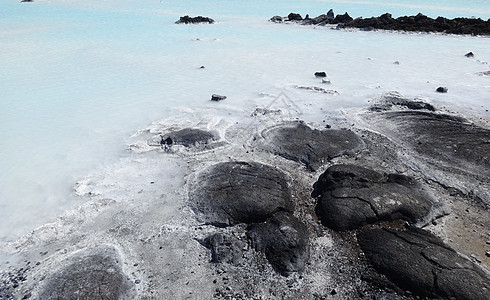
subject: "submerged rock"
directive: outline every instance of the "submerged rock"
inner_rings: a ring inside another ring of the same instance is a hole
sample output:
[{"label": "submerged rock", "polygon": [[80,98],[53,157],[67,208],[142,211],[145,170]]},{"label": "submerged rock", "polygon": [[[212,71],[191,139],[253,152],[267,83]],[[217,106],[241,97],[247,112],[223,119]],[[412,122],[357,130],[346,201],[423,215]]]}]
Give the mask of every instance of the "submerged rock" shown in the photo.
[{"label": "submerged rock", "polygon": [[285,276],[289,275],[293,272],[300,272],[304,269],[309,259],[309,234],[306,226],[289,212],[278,212],[265,222],[251,225],[247,234],[253,247],[257,250],[265,253],[268,260],[275,270]]},{"label": "submerged rock", "polygon": [[217,135],[213,133],[199,129],[185,128],[180,130],[171,132],[166,134],[162,136],[160,144],[163,146],[181,145],[185,147],[189,147],[193,145],[199,144],[205,144],[215,140],[217,140]]},{"label": "submerged rock", "polygon": [[212,24],[216,22],[212,19],[208,17],[199,16],[195,17],[191,17],[187,15],[186,16],[180,17],[180,19],[174,23],[179,24],[188,24],[205,23]]},{"label": "submerged rock", "polygon": [[312,196],[319,199],[315,210],[324,225],[335,230],[350,230],[381,221],[401,219],[416,223],[424,219],[432,209],[432,201],[419,184],[412,178],[403,175],[393,174],[384,174],[358,166],[350,165],[334,165],[326,170],[319,178],[315,184]]},{"label": "submerged rock", "polygon": [[114,248],[105,246],[86,250],[76,254],[72,257],[67,266],[51,275],[43,289],[39,299],[119,299],[126,297],[129,289],[128,282],[121,268],[120,258],[117,252]]},{"label": "submerged rock", "polygon": [[264,221],[278,211],[294,211],[294,205],[292,201],[291,193],[285,173],[275,168],[255,162],[227,162],[217,164],[207,168],[198,176],[190,193],[189,205],[194,211],[200,221],[218,226],[227,226],[242,223],[255,223]]},{"label": "submerged rock", "polygon": [[262,133],[265,139],[264,147],[266,151],[303,164],[309,169],[313,171],[331,159],[342,155],[354,153],[360,149],[363,145],[359,137],[353,132],[345,129],[337,130],[332,129],[319,131],[321,130],[312,129],[303,123],[295,123],[289,126],[285,126],[275,127]]},{"label": "submerged rock", "polygon": [[361,248],[375,269],[401,288],[422,297],[437,297],[467,300],[488,299],[490,288],[490,276],[471,262],[443,243],[441,239],[424,230],[413,228],[404,231],[387,229],[373,229],[360,232],[357,236]]}]

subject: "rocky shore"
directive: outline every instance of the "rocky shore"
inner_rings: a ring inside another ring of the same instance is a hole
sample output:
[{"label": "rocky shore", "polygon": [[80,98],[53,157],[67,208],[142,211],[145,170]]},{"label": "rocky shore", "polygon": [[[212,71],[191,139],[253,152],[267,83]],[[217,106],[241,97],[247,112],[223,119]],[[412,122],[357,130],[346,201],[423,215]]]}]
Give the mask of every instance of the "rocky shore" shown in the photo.
[{"label": "rocky shore", "polygon": [[414,16],[402,16],[394,19],[390,13],[386,13],[376,17],[362,18],[364,17],[353,18],[347,12],[341,15],[335,15],[332,9],[326,13],[312,18],[308,14],[304,17],[296,13],[290,13],[287,17],[276,16],[272,17],[270,21],[281,23],[297,23],[303,25],[314,25],[319,26],[334,25],[338,28],[358,28],[362,30],[389,30],[404,31],[427,32],[438,32],[450,34],[490,35],[490,19],[485,21],[479,18],[460,18],[448,19],[443,17],[431,18],[420,13]]},{"label": "rocky shore", "polygon": [[[319,299],[487,299],[490,291],[490,189],[490,131],[488,122],[476,123],[429,104],[389,92],[374,101],[369,109],[347,115],[349,128],[336,124],[321,125],[299,121],[286,123],[273,118],[281,112],[264,110],[249,117],[260,120],[259,125],[244,128],[236,124],[176,128],[161,126],[145,132],[142,139],[128,147],[138,157],[105,177],[88,179],[78,185],[77,192],[91,199],[86,205],[37,230],[11,245],[11,262],[1,265],[0,299]],[[159,186],[182,173],[185,179],[164,190]],[[123,175],[133,178],[122,183]]]}]

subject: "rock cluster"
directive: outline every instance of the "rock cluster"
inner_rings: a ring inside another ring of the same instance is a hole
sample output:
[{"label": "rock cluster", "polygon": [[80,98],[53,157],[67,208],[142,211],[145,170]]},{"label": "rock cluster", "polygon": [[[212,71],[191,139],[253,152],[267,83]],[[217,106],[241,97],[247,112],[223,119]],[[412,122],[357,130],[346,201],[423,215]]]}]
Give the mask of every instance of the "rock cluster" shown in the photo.
[{"label": "rock cluster", "polygon": [[212,19],[208,17],[199,16],[195,17],[191,17],[187,15],[186,16],[180,17],[180,19],[174,23],[179,24],[192,24],[205,23],[212,24],[216,22]]},{"label": "rock cluster", "polygon": [[402,16],[394,19],[390,13],[383,14],[378,17],[363,18],[361,17],[354,19],[347,13],[333,17],[333,11],[330,10],[328,14],[323,14],[314,18],[307,17],[303,18],[298,14],[292,13],[286,18],[275,16],[269,19],[274,22],[297,22],[304,25],[316,25],[320,26],[329,24],[336,25],[340,28],[359,28],[365,30],[371,30],[375,29],[408,31],[427,32],[441,32],[451,34],[461,34],[484,35],[490,34],[490,19],[486,21],[479,18],[459,18],[449,19],[442,17],[433,19],[420,13],[414,16]]}]

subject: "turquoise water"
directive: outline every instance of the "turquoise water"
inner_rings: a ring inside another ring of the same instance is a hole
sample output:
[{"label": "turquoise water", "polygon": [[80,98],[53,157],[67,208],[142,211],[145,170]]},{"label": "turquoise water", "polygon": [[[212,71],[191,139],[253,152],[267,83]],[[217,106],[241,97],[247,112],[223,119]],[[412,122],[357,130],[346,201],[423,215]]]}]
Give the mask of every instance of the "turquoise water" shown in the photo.
[{"label": "turquoise water", "polygon": [[[291,11],[316,16],[333,8],[336,13],[348,12],[352,17],[379,15],[389,10],[394,16],[421,13],[434,17],[441,15],[451,18],[456,16],[490,18],[490,1],[360,1],[80,1],[39,1],[32,3],[0,0],[0,157],[0,240],[11,240],[54,218],[62,212],[85,201],[72,193],[76,182],[99,167],[106,166],[126,155],[125,146],[128,136],[156,120],[172,115],[175,107],[202,107],[208,105],[209,96],[214,93],[229,95],[234,99],[229,105],[247,111],[253,108],[260,92],[277,93],[292,84],[312,84],[304,81],[313,71],[328,69],[336,84],[332,87],[342,92],[331,105],[331,109],[367,105],[367,99],[379,93],[378,86],[383,85],[386,90],[400,90],[409,93],[432,96],[433,86],[425,86],[427,81],[459,87],[447,98],[434,100],[458,102],[457,97],[471,95],[467,101],[469,107],[483,106],[488,96],[489,79],[472,76],[475,72],[487,70],[489,66],[461,59],[462,54],[473,51],[483,60],[490,60],[489,38],[397,34],[373,32],[350,32],[273,24],[267,21],[272,15],[286,15]],[[187,14],[208,16],[217,20],[218,24],[185,26],[173,24],[179,17]],[[394,60],[404,60],[399,69],[392,69]]]}]

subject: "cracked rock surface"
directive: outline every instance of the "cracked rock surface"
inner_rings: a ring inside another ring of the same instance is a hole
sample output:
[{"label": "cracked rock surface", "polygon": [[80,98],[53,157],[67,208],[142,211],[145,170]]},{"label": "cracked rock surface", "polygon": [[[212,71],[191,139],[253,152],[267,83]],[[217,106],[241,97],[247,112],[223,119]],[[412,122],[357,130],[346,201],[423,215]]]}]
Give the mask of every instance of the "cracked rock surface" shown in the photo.
[{"label": "cracked rock surface", "polygon": [[182,129],[168,133],[163,136],[162,135],[161,144],[164,145],[170,146],[174,144],[181,145],[187,147],[191,146],[197,143],[207,143],[217,139],[216,135],[211,132],[199,129],[187,128]]},{"label": "cracked rock surface", "polygon": [[315,184],[315,188],[312,194],[313,197],[318,197],[316,212],[324,225],[335,230],[349,230],[358,228],[364,225],[380,221],[401,219],[416,223],[423,220],[430,212],[433,204],[429,196],[425,194],[422,187],[411,177],[395,174],[383,174],[363,167],[352,165],[334,165],[326,170],[319,178]]},{"label": "cracked rock surface", "polygon": [[291,192],[285,173],[275,168],[256,162],[224,162],[209,167],[199,174],[194,187],[191,191],[189,204],[196,214],[199,221],[221,227],[245,223],[263,222],[277,212],[282,211],[292,212],[294,208],[291,196]]},{"label": "cracked rock surface", "polygon": [[268,260],[276,271],[284,275],[289,275],[293,272],[303,271],[309,258],[309,235],[307,227],[290,213],[286,212],[280,212],[273,215],[267,222],[256,224],[252,224],[247,234],[251,241],[252,245],[256,250],[264,252]]},{"label": "cracked rock surface", "polygon": [[352,154],[362,148],[362,141],[354,132],[344,129],[337,130],[337,129],[322,130],[312,129],[304,123],[297,122],[290,126],[282,126],[273,128],[263,133],[266,143],[263,147],[269,152],[303,164],[312,171],[316,170],[325,163],[333,158],[348,154]]},{"label": "cracked rock surface", "polygon": [[413,228],[404,231],[389,229],[371,229],[360,232],[357,236],[359,244],[369,260],[377,271],[383,274],[400,287],[411,291],[417,295],[424,297],[438,297],[473,300],[480,299],[487,299],[490,292],[490,276],[484,271],[443,243],[441,239],[424,230]]}]

